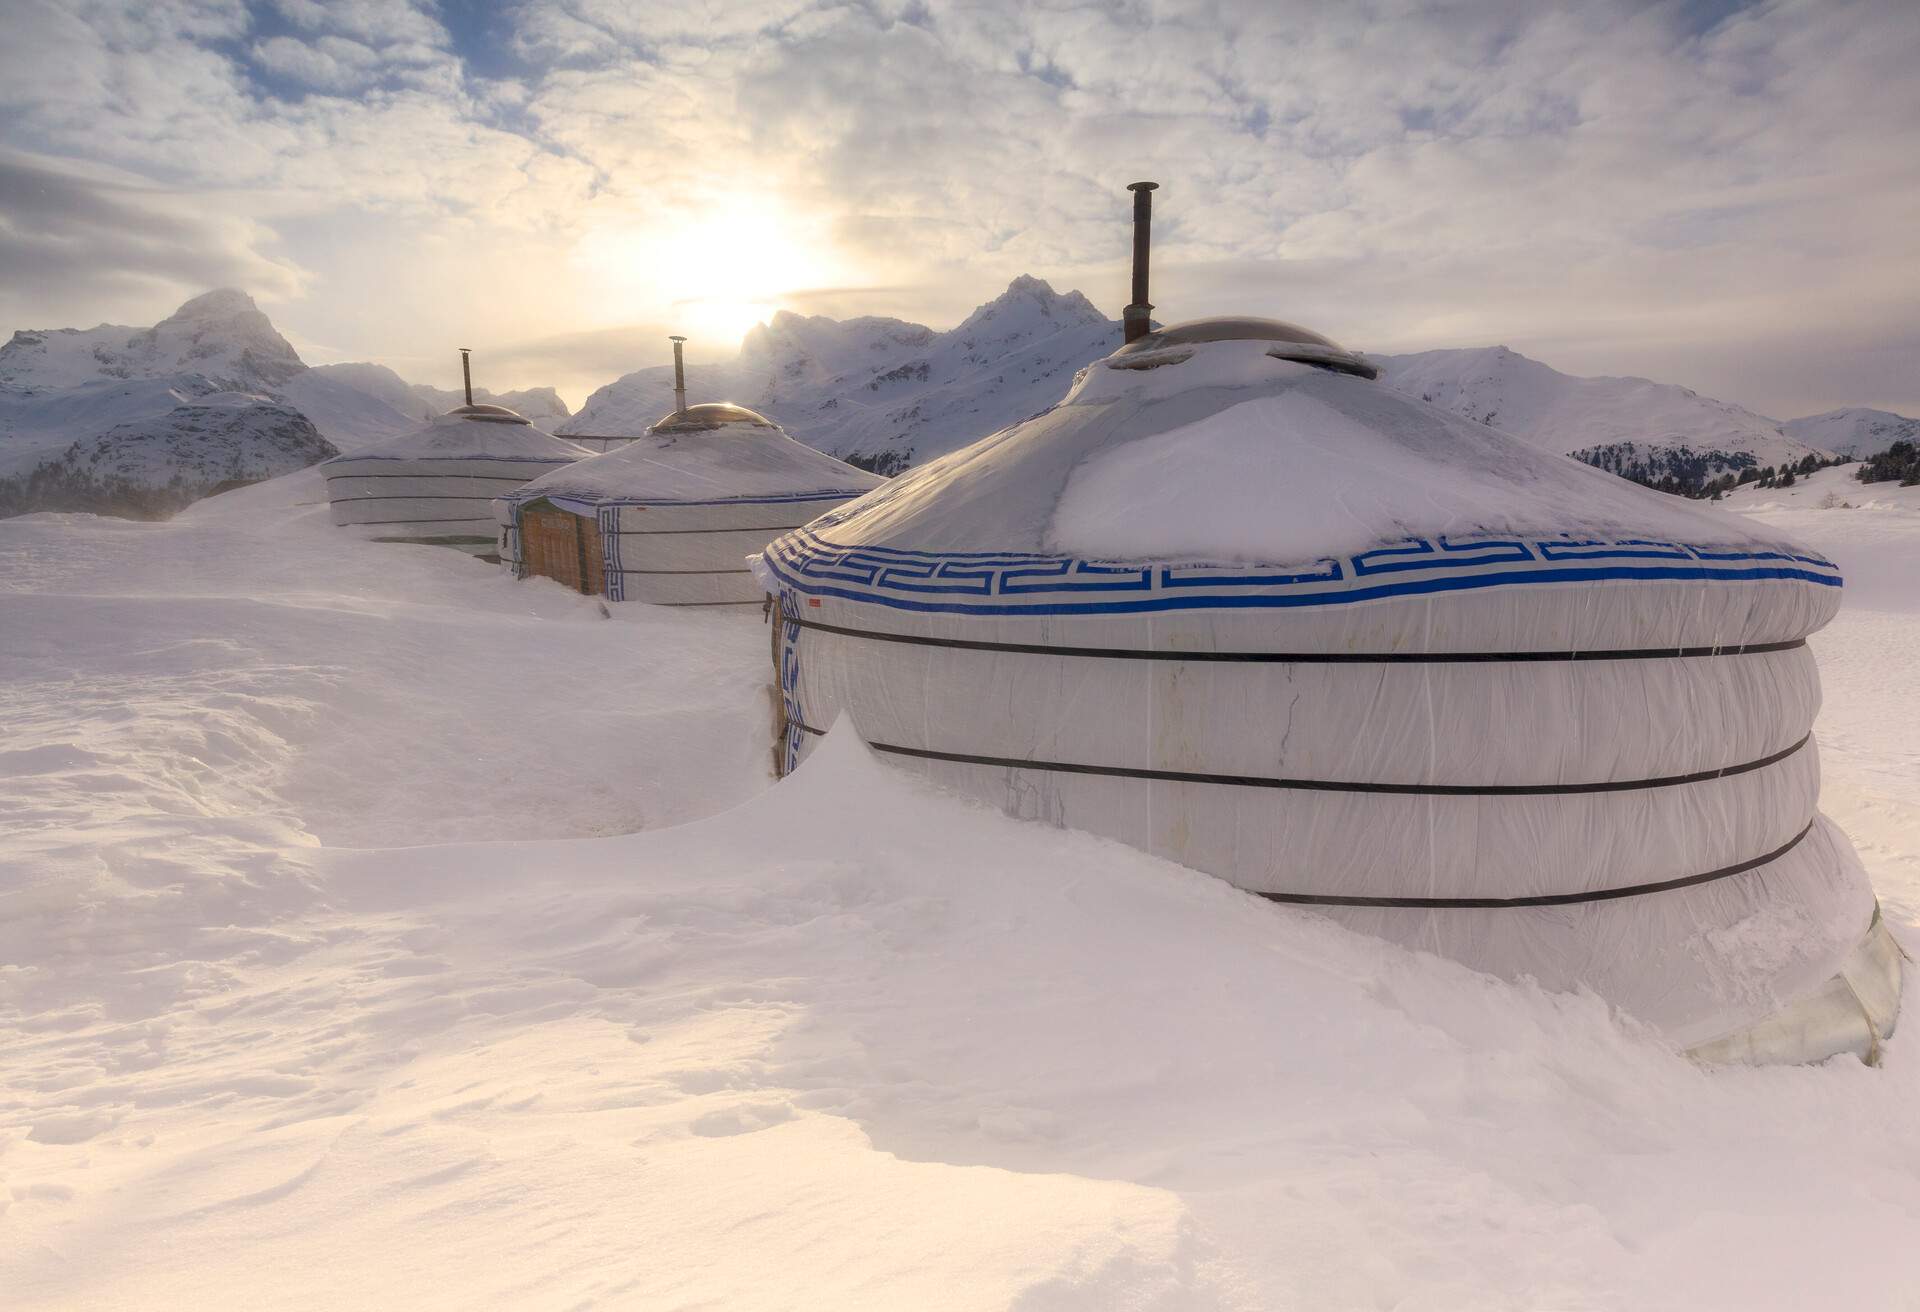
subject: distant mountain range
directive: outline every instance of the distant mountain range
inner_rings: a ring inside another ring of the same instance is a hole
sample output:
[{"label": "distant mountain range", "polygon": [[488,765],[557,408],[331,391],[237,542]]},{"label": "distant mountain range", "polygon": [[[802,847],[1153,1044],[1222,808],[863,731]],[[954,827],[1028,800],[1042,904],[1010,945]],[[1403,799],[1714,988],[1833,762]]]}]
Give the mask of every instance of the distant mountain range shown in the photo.
[{"label": "distant mountain range", "polygon": [[[194,298],[153,328],[114,326],[17,332],[0,351],[0,516],[36,510],[86,510],[145,517],[168,514],[217,489],[291,472],[328,456],[405,432],[461,402],[458,394],[406,382],[385,366],[355,363],[309,368],[245,293],[224,288]],[[507,405],[547,428],[564,422],[570,412],[551,387],[495,395],[476,388],[476,399]]]},{"label": "distant mountain range", "polygon": [[[28,509],[102,509],[123,501],[129,513],[159,513],[225,483],[266,476],[403,432],[458,403],[457,394],[406,382],[385,366],[361,363],[308,367],[245,294],[223,289],[197,297],[152,329],[107,326],[17,333],[0,351],[0,515]],[[688,367],[692,400],[731,400],[767,413],[801,441],[887,474],[948,452],[1056,404],[1081,368],[1118,346],[1122,329],[1077,291],[1057,292],[1042,280],[1022,276],[950,331],[877,316],[839,320],[782,312],[747,335],[734,361]],[[1846,409],[1783,423],[1682,387],[1634,378],[1569,376],[1501,346],[1377,356],[1383,382],[1459,414],[1640,481],[1692,487],[1721,474],[1835,453],[1852,457],[1920,436],[1920,421],[1878,410]],[[550,387],[475,397],[510,406],[549,430],[587,436],[635,436],[673,407],[671,368],[658,366],[631,372],[596,392],[574,417]]]},{"label": "distant mountain range", "polygon": [[1897,441],[1920,442],[1920,420],[1877,409],[1854,407],[1836,410],[1788,422],[1783,429],[1792,437],[1843,456],[1858,457],[1884,451]]},{"label": "distant mountain range", "polygon": [[[1078,369],[1116,348],[1121,330],[1078,292],[1058,293],[1038,278],[1022,277],[946,333],[896,319],[868,317],[841,321],[782,312],[747,334],[735,362],[688,367],[689,399],[730,399],[769,415],[799,440],[887,475],[957,448],[1057,403]],[[672,409],[672,369],[656,367],[632,372],[594,393],[563,431],[583,435],[634,434]]]},{"label": "distant mountain range", "polygon": [[[939,332],[893,319],[832,320],[781,313],[747,337],[735,362],[689,368],[690,396],[732,400],[762,410],[802,441],[887,474],[943,454],[1056,403],[1081,367],[1117,347],[1122,329],[1077,292],[1057,293],[1043,281],[1023,276],[952,331]],[[1789,462],[1831,449],[1847,455],[1873,446],[1878,431],[1865,424],[1842,433],[1833,415],[1783,424],[1678,386],[1640,379],[1571,377],[1501,346],[1370,357],[1382,367],[1382,381],[1466,417],[1508,430],[1545,447],[1646,482],[1693,486],[1722,473]],[[634,433],[672,408],[671,370],[658,367],[633,372],[593,394],[564,432],[613,436]],[[1897,423],[1914,423],[1878,411],[1841,411],[1836,416],[1875,415]]]},{"label": "distant mountain range", "polygon": [[1685,490],[1723,474],[1799,461],[1808,455],[1825,456],[1825,450],[1791,433],[1780,422],[1679,386],[1630,377],[1579,377],[1567,375],[1502,346],[1371,357],[1382,367],[1381,381],[1467,418],[1502,429],[1601,468],[1650,484],[1671,478]]}]

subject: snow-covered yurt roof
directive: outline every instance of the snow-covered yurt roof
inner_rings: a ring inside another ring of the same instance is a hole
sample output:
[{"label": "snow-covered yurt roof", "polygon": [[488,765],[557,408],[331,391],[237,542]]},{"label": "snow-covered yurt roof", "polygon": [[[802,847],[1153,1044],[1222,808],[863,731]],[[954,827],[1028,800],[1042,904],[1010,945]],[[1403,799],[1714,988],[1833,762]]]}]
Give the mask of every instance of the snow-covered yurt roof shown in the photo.
[{"label": "snow-covered yurt roof", "polygon": [[547,432],[508,408],[487,404],[473,404],[456,408],[411,431],[384,442],[348,453],[351,460],[380,459],[446,459],[475,458],[496,460],[537,459],[546,461],[576,459],[589,454],[581,447]]},{"label": "snow-covered yurt roof", "polygon": [[[1269,320],[1204,320],[1149,335],[1084,369],[1063,401],[1048,412],[893,480],[891,485],[773,545],[762,564],[769,583],[834,587],[809,567],[809,556],[847,544],[877,552],[1012,554],[1093,565],[1217,563],[1302,567],[1293,605],[1312,595],[1378,585],[1391,551],[1426,553],[1435,567],[1457,566],[1455,585],[1514,581],[1514,568],[1555,576],[1591,567],[1600,542],[1646,541],[1608,553],[1623,568],[1782,570],[1835,582],[1834,568],[1759,524],[1649,490],[1373,382],[1364,359],[1319,336]],[[1089,586],[1010,590],[991,599],[996,608],[1040,613],[1106,609],[1116,602],[1115,587],[1096,588]],[[914,609],[973,609],[988,598],[892,588],[883,570],[848,594]],[[1142,589],[1174,607],[1194,604],[1195,589],[1151,586]],[[1742,550],[1713,559],[1689,553],[1686,546],[1729,546]],[[1458,540],[1516,539],[1463,552]]]},{"label": "snow-covered yurt roof", "polygon": [[602,505],[687,505],[816,500],[858,496],[887,481],[794,440],[770,420],[749,409],[728,403],[705,403],[671,413],[624,446],[548,473],[511,494],[520,503],[543,498],[565,509],[583,510]]}]

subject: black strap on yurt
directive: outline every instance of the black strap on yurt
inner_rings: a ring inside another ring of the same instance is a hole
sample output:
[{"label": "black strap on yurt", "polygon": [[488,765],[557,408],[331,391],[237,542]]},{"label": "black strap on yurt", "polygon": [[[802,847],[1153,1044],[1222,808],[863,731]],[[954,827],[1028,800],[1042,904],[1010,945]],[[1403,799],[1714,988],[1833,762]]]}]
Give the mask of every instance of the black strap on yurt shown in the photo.
[{"label": "black strap on yurt", "polygon": [[491,501],[499,499],[491,494],[406,494],[402,493],[343,497],[334,504],[345,504],[377,500],[470,500]]},{"label": "black strap on yurt", "polygon": [[[487,521],[487,516],[464,516],[463,517],[432,519],[412,519],[389,521],[360,521],[340,526],[342,527],[358,527],[448,523],[467,524]],[[490,534],[486,540],[491,540]],[[351,504],[343,502],[338,504]]]},{"label": "black strap on yurt", "polygon": [[[1363,907],[1398,909],[1482,909],[1547,907],[1607,901],[1680,889],[1728,878],[1771,863],[1794,849],[1810,832],[1815,821],[1811,821],[1782,846],[1753,859],[1701,873],[1660,881],[1589,891],[1502,898],[1486,897],[1400,897],[1268,892],[1247,890],[1269,901],[1291,905]],[[873,750],[917,757],[1029,768],[1051,768],[1037,763],[932,753],[869,742]],[[1152,772],[1126,772],[1151,778],[1197,779],[1208,782],[1242,782],[1232,777],[1171,775]],[[1807,742],[1805,738],[1798,745],[1765,761],[1709,774],[1705,778],[1742,772],[1781,758]],[[793,722],[803,732],[818,735],[825,731]],[[1361,791],[1385,791],[1387,786],[1362,786]],[[1586,787],[1572,786],[1572,791],[1591,791]],[[1101,769],[1098,773],[1120,773]],[[1499,791],[1543,791],[1533,789]]]},{"label": "black strap on yurt", "polygon": [[[1586,794],[1634,791],[1694,784],[1744,774],[1771,766],[1796,753],[1810,741],[1809,734],[1787,748],[1754,761],[1686,774],[1631,780],[1554,784],[1468,785],[1409,784],[1303,779],[1176,771],[1013,758],[949,752],[874,742],[866,744],[877,752],[913,758],[994,767],[1160,781],[1304,791],[1429,796],[1526,796]],[[810,725],[796,725],[807,733],[818,735],[825,732]]]},{"label": "black strap on yurt", "polygon": [[434,480],[463,479],[473,481],[499,481],[522,485],[528,480],[522,475],[489,475],[442,473],[427,474],[411,473],[369,473],[335,474],[326,476],[324,481],[330,482],[346,479],[403,479]]},{"label": "black strap on yurt", "polygon": [[1515,908],[1560,906],[1613,900],[1680,889],[1731,877],[1773,862],[1794,849],[1810,832],[1815,822],[1811,821],[1785,844],[1759,857],[1707,872],[1661,881],[1575,893],[1549,894],[1504,898],[1375,897],[1259,892],[1255,895],[1274,902],[1296,905],[1429,909]]},{"label": "black strap on yurt", "polygon": [[995,642],[853,629],[789,615],[783,621],[798,627],[852,638],[930,647],[1040,655],[1156,661],[1288,664],[1440,664],[1502,662],[1572,662],[1614,660],[1689,658],[1768,653],[1805,647],[1805,639],[1740,645],[1572,651],[1386,653],[1316,652],[1284,653],[1233,651],[1186,651],[1065,646]]}]

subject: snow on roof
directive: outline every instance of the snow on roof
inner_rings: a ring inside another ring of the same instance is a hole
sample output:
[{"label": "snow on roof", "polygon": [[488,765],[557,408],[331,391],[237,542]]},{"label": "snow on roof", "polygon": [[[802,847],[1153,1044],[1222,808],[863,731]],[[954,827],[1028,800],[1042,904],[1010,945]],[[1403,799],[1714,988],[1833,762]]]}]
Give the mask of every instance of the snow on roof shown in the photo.
[{"label": "snow on roof", "polygon": [[903,476],[819,534],[829,542],[944,551],[1038,552],[1104,560],[1194,560],[1292,564],[1426,535],[1642,536],[1697,544],[1785,542],[1773,531],[1634,484],[1371,381],[1329,368],[1272,358],[1267,340],[1200,341],[1178,346],[1163,365],[1142,370],[1123,353],[1087,367],[1061,405]]},{"label": "snow on roof", "polygon": [[416,429],[382,443],[356,449],[337,459],[394,458],[577,458],[587,455],[586,449],[544,431],[509,409],[491,404],[457,408]]},{"label": "snow on roof", "polygon": [[515,491],[514,500],[549,499],[582,502],[706,502],[739,498],[834,493],[858,495],[887,481],[789,438],[777,427],[762,420],[763,427],[741,422],[717,430],[665,431],[657,429],[614,450],[553,471]]}]

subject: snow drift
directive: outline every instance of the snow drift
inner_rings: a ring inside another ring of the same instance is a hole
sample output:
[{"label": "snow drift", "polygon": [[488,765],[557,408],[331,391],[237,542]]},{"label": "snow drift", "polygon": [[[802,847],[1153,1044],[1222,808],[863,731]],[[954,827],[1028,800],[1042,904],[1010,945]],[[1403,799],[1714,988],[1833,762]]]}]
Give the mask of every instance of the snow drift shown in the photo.
[{"label": "snow drift", "polygon": [[[773,788],[764,769],[766,626],[739,612],[613,608],[443,552],[361,543],[331,526],[318,468],[204,501],[166,524],[44,514],[0,522],[0,1286],[9,1312],[202,1309],[724,1307],[924,1308],[1257,1312],[1284,1307],[1467,1310],[1897,1308],[1911,1285],[1910,1239],[1920,1225],[1920,1048],[1897,1036],[1884,1068],[1700,1069],[1590,995],[1551,995],[1362,937],[1108,840],[1009,819],[878,764],[842,736]],[[1860,840],[1898,933],[1920,942],[1920,810],[1913,792],[1920,507],[1755,509],[1734,527],[1807,541],[1846,570],[1848,606],[1812,643],[1822,666],[1822,804]]]}]

